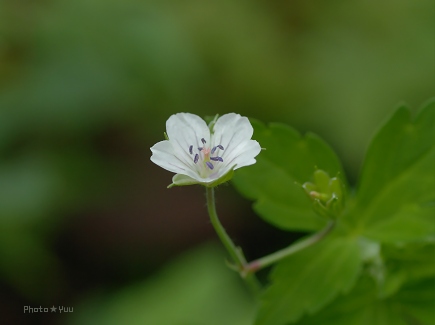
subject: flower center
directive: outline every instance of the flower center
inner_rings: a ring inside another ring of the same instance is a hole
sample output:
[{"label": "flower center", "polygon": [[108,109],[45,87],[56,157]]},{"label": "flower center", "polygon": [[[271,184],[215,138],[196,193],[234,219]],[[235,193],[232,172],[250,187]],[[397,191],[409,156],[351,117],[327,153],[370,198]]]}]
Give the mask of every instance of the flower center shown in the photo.
[{"label": "flower center", "polygon": [[215,166],[214,166],[213,162],[223,162],[223,161],[222,157],[218,156],[213,156],[217,149],[224,150],[224,147],[220,144],[212,148],[206,146],[206,140],[202,137],[201,141],[204,146],[198,148],[198,153],[194,153],[193,146],[194,145],[189,145],[189,154],[194,155],[193,158],[194,163],[197,164],[200,159],[203,163],[209,170],[213,170]]}]

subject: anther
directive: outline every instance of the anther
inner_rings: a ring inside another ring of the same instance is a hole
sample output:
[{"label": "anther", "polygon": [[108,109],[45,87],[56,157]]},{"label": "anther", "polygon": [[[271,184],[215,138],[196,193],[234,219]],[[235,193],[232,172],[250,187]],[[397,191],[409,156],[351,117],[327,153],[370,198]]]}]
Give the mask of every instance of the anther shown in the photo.
[{"label": "anther", "polygon": [[212,148],[211,153],[211,154],[215,154],[214,153],[216,150],[218,148],[222,150],[224,150],[224,147],[223,146],[219,144],[219,145],[216,146]]},{"label": "anther", "polygon": [[197,163],[199,159],[199,155],[197,153],[194,158],[194,163],[196,164]]},{"label": "anther", "polygon": [[201,141],[204,145],[206,142],[204,138],[201,138]]},{"label": "anther", "polygon": [[193,151],[193,146],[192,144],[189,148],[189,153],[192,154],[193,154],[193,153],[192,149]]},{"label": "anther", "polygon": [[211,162],[207,161],[206,164],[212,171],[214,168],[213,164]]},{"label": "anther", "polygon": [[220,157],[210,157],[210,160],[223,162],[223,159]]}]

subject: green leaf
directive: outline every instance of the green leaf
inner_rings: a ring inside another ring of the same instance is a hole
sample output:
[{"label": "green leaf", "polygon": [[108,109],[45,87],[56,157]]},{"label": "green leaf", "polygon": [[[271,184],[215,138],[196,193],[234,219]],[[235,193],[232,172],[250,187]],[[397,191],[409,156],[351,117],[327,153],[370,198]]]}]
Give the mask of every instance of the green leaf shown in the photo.
[{"label": "green leaf", "polygon": [[379,325],[408,325],[412,324],[425,325],[431,325],[435,324],[434,300],[435,302],[434,279],[426,280],[422,282],[411,284],[401,290],[398,295],[393,296],[387,299],[383,299],[378,296],[376,286],[372,279],[367,277],[362,277],[354,288],[349,294],[338,297],[335,301],[326,308],[314,315],[305,317],[296,324],[301,325],[365,325],[370,324]]},{"label": "green leaf", "polygon": [[278,325],[296,321],[305,313],[313,313],[319,310],[333,299],[341,292],[346,292],[351,289],[359,273],[361,265],[360,249],[357,240],[348,238],[332,238],[315,245],[292,256],[279,263],[271,274],[272,285],[265,291],[255,325]]},{"label": "green leaf", "polygon": [[432,277],[435,275],[435,245],[432,243],[416,242],[398,246],[387,244],[382,245],[382,249],[377,259],[367,260],[371,276],[377,281],[378,291],[379,297],[383,298],[387,298],[394,295],[409,283],[419,282]]},{"label": "green leaf", "polygon": [[74,307],[74,312],[69,320],[68,325],[95,324],[105,325],[118,324],[141,325],[145,324],[168,325],[221,325],[225,324],[244,325],[251,325],[254,308],[254,302],[249,296],[237,274],[229,271],[223,262],[225,258],[225,254],[215,246],[206,245],[186,253],[172,262],[151,278],[121,289],[108,295],[101,295],[85,300],[80,306]]},{"label": "green leaf", "polygon": [[349,294],[338,297],[335,301],[326,308],[314,315],[304,317],[301,321],[296,324],[301,325],[316,325],[320,324],[325,325],[365,325],[369,324],[378,325],[407,325],[396,315],[381,301],[377,301],[376,294],[376,287],[372,279],[366,277],[362,277],[354,288]]},{"label": "green leaf", "polygon": [[[403,287],[401,291],[397,295],[393,297],[392,302],[397,305],[400,305],[405,319],[414,321],[414,324],[432,325],[435,324],[435,276],[416,283],[412,283]],[[416,322],[417,319],[420,323]]]},{"label": "green leaf", "polygon": [[357,207],[352,213],[353,218],[363,230],[365,236],[386,242],[420,240],[435,236],[435,104],[433,100],[420,112],[415,121],[411,120],[409,108],[400,107],[391,118],[381,129],[372,141],[367,153],[357,194]]},{"label": "green leaf", "polygon": [[385,245],[382,249],[382,254],[386,261],[387,269],[388,267],[390,273],[396,272],[400,272],[405,275],[408,282],[421,280],[425,278],[432,277],[435,275],[435,243],[413,243],[405,246],[393,247],[395,246]]},{"label": "green leaf", "polygon": [[255,201],[254,210],[266,221],[280,228],[287,230],[316,230],[322,228],[328,220],[319,216],[313,211],[312,203],[299,185],[312,180],[316,167],[325,171],[332,177],[338,174],[343,180],[344,174],[338,158],[329,146],[316,135],[309,133],[303,137],[294,129],[282,124],[271,124],[267,126],[255,120],[251,122],[255,128],[254,137],[264,149],[257,158],[257,163],[250,167],[237,170],[233,179],[236,188],[246,197]]}]

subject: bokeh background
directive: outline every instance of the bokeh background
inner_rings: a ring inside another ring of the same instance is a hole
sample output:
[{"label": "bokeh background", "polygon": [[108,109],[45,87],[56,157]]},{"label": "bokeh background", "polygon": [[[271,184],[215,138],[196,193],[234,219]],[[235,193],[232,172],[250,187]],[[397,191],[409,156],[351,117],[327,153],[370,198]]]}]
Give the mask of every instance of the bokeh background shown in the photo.
[{"label": "bokeh background", "polygon": [[[224,324],[247,324],[252,307],[235,275],[225,268],[224,258],[207,217],[203,188],[195,187],[166,189],[173,175],[150,163],[150,146],[163,139],[166,118],[177,112],[190,112],[203,116],[235,112],[267,122],[277,121],[290,124],[302,132],[313,131],[329,142],[342,160],[351,184],[355,184],[366,148],[372,135],[399,103],[405,102],[415,110],[435,93],[435,8],[432,0],[340,1],[223,0],[219,1],[74,0],[0,0],[0,316],[2,324],[107,324],[112,323],[175,324],[168,314],[181,315],[189,309]],[[255,258],[288,244],[301,234],[284,233],[262,222],[251,210],[250,205],[230,185],[219,187],[217,194],[219,214],[231,236],[244,247],[249,258]],[[34,307],[67,306],[75,308],[73,313],[51,313],[23,314],[25,305]]]}]

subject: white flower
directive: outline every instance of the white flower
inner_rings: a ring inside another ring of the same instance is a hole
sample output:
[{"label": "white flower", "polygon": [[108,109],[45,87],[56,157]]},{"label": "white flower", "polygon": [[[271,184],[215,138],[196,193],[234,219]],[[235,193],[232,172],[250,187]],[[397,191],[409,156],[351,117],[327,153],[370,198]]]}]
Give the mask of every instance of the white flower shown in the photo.
[{"label": "white flower", "polygon": [[214,186],[231,179],[233,170],[256,163],[255,158],[261,150],[259,143],[251,138],[253,134],[253,129],[248,119],[237,114],[231,113],[223,115],[208,127],[204,120],[196,115],[188,113],[179,113],[171,116],[167,121],[166,126],[168,140],[159,142],[150,148],[152,152],[151,161],[163,168],[178,174],[173,177],[173,185],[180,185],[201,184],[207,186]]}]

